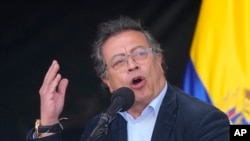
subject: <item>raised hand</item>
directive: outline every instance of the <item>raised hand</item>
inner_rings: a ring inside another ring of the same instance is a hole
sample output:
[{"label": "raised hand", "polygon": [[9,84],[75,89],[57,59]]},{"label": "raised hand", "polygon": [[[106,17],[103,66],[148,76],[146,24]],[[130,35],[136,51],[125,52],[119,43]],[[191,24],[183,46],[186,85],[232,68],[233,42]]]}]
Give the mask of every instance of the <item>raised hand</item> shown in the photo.
[{"label": "raised hand", "polygon": [[55,60],[53,60],[53,61],[45,76],[43,83],[39,91],[40,97],[40,102],[41,125],[52,125],[58,122],[58,119],[63,109],[65,96],[67,85],[68,87],[68,79],[64,78],[62,78],[61,74],[58,73],[60,67],[57,61]]}]

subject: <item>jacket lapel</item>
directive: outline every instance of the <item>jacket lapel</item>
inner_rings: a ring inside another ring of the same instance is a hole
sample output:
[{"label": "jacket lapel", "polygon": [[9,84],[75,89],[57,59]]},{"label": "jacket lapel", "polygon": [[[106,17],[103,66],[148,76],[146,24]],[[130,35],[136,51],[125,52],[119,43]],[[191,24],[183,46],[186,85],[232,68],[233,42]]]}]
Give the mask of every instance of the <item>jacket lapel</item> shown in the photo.
[{"label": "jacket lapel", "polygon": [[108,138],[108,141],[127,141],[127,123],[125,119],[119,114],[117,114],[116,119],[117,120],[114,120],[111,126],[114,126],[111,129],[111,133],[108,135],[112,135]]},{"label": "jacket lapel", "polygon": [[174,89],[168,82],[168,86],[166,94],[162,102],[156,122],[151,140],[154,141],[163,141],[167,140],[172,131],[176,120],[177,110],[176,95],[174,91]]}]

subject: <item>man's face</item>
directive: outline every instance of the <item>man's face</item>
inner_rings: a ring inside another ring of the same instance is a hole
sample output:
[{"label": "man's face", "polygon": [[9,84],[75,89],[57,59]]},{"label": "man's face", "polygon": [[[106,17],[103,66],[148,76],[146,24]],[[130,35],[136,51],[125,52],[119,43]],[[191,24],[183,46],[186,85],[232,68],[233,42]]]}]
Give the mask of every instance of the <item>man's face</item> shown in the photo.
[{"label": "man's face", "polygon": [[[132,89],[135,94],[135,103],[148,104],[151,100],[157,96],[164,86],[165,82],[164,72],[161,65],[162,61],[162,56],[159,54],[153,53],[147,40],[143,33],[136,31],[132,30],[128,30],[120,33],[116,35],[112,36],[104,43],[103,48],[103,53],[104,59],[107,65],[106,74],[107,72],[107,77],[103,77],[102,79],[108,86],[111,93],[115,90],[121,87],[128,87]],[[126,58],[128,54],[129,56],[126,61],[124,61]]]}]

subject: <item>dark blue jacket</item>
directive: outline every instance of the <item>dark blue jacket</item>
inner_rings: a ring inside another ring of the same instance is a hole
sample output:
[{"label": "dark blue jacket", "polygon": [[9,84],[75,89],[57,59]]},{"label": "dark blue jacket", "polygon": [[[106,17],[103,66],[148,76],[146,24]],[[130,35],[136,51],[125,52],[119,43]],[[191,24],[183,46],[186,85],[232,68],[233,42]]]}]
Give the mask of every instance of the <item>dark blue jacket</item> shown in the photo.
[{"label": "dark blue jacket", "polygon": [[[171,86],[168,82],[168,87],[167,92],[162,102],[152,135],[151,141],[229,141],[229,121],[226,115],[222,112],[216,108],[193,97],[186,94],[178,88]],[[107,135],[99,137],[96,141],[127,141],[127,126],[126,122],[121,115],[117,114],[115,118],[109,125]],[[84,132],[81,137],[80,141],[86,141],[90,134],[93,129],[96,125],[99,120],[100,114],[91,120],[87,125]],[[52,136],[41,139],[31,139],[31,135],[33,131],[31,130],[27,136],[27,141],[60,141],[60,134],[56,134]]]}]

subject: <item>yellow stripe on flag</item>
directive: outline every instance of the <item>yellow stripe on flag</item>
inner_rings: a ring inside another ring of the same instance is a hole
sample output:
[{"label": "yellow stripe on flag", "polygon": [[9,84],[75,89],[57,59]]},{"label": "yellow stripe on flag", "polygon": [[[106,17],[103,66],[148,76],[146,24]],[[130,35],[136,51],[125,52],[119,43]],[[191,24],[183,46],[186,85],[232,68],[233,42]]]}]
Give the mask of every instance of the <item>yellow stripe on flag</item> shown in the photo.
[{"label": "yellow stripe on flag", "polygon": [[226,113],[227,113],[233,124],[250,124],[250,0],[203,0],[199,17],[191,49],[191,59],[194,65],[194,67],[197,73],[208,93],[213,104]]}]

